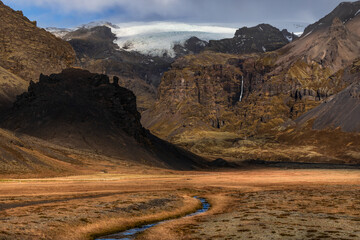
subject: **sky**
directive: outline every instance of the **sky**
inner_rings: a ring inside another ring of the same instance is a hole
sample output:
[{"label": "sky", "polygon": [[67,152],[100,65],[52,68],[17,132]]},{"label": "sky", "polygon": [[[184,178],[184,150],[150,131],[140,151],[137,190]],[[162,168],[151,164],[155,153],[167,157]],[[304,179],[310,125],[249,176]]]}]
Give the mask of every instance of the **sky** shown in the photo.
[{"label": "sky", "polygon": [[[115,23],[138,22],[166,21],[190,23],[233,27],[252,26],[262,23],[269,23],[278,27],[286,27],[286,23],[302,23],[306,25],[315,22],[333,10],[343,0],[3,0],[4,3],[16,10],[22,10],[27,17],[31,20],[37,20],[39,27],[73,27],[90,22],[103,20]],[[289,29],[295,32],[296,29]]]}]

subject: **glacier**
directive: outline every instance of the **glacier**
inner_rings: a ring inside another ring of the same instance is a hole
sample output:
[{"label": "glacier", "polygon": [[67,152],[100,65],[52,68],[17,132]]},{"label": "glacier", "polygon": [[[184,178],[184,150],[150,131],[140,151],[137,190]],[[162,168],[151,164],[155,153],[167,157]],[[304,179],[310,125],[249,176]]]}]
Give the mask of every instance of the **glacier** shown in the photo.
[{"label": "glacier", "polygon": [[206,41],[212,40],[216,40],[233,37],[237,29],[236,28],[213,26],[199,25],[171,22],[153,22],[149,23],[138,23],[116,24],[117,28],[111,27],[112,32],[117,36],[115,43],[119,45],[120,49],[128,51],[135,51],[146,55],[155,56],[161,56],[175,57],[175,53],[173,49],[174,45],[178,44],[183,45],[185,41],[194,36]]}]

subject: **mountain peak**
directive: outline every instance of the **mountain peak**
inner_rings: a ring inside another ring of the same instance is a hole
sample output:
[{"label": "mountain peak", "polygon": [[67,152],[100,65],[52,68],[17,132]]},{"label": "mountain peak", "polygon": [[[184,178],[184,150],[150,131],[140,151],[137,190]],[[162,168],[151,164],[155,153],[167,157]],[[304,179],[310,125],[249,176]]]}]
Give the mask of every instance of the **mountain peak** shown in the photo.
[{"label": "mountain peak", "polygon": [[310,33],[317,30],[324,29],[331,26],[333,23],[334,19],[338,18],[342,23],[346,23],[357,16],[360,12],[360,1],[355,1],[357,2],[343,2],[338,5],[333,11],[318,21],[313,24],[312,24],[305,28],[303,35],[304,36],[306,36]]}]

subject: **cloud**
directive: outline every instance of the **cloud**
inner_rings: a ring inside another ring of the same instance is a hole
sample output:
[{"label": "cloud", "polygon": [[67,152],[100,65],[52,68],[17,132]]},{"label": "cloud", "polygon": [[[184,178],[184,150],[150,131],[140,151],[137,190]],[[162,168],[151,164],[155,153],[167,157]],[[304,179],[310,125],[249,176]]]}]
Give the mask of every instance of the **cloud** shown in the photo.
[{"label": "cloud", "polygon": [[44,10],[44,14],[52,14],[58,16],[78,17],[81,16],[87,20],[91,18],[110,20],[115,22],[148,21],[172,21],[202,23],[231,23],[241,25],[245,23],[257,23],[266,22],[266,23],[291,21],[294,22],[305,22],[310,23],[322,17],[338,5],[342,0],[255,0],[152,0],[30,0],[4,0],[5,3],[11,4],[19,9],[28,8],[40,8]]},{"label": "cloud", "polygon": [[90,13],[99,12],[113,8],[119,8],[128,9],[129,11],[152,12],[157,12],[161,11],[165,9],[169,9],[174,6],[181,2],[178,0],[30,0],[16,0],[17,5],[30,6],[35,6],[45,8],[49,8],[54,10],[65,11],[66,13],[71,12],[75,12]]}]

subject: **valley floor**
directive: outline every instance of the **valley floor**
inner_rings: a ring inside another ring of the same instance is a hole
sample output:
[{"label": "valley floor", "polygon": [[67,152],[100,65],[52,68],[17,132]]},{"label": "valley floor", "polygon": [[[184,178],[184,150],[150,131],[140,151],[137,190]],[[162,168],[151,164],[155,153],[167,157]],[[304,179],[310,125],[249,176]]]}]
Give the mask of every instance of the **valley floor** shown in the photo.
[{"label": "valley floor", "polygon": [[0,239],[91,239],[99,235],[123,230],[142,224],[168,218],[179,217],[200,207],[200,203],[191,196],[205,197],[212,205],[209,211],[194,217],[182,218],[159,225],[136,237],[140,239],[360,239],[360,170],[282,169],[255,169],[217,172],[181,172],[161,171],[144,174],[103,174],[43,179],[0,179]]}]

